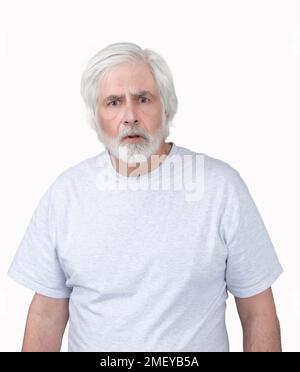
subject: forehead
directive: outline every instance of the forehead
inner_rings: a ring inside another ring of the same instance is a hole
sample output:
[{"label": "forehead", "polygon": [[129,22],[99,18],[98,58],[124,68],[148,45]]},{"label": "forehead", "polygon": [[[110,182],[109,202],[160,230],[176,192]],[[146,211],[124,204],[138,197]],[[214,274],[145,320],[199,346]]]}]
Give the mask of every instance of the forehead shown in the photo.
[{"label": "forehead", "polygon": [[140,62],[141,63],[125,63],[114,67],[108,71],[106,73],[101,81],[99,85],[100,89],[100,94],[102,97],[111,94],[120,94],[125,93],[128,89],[133,93],[137,91],[142,91],[146,90],[154,94],[158,93],[158,88],[148,65],[144,63]]}]

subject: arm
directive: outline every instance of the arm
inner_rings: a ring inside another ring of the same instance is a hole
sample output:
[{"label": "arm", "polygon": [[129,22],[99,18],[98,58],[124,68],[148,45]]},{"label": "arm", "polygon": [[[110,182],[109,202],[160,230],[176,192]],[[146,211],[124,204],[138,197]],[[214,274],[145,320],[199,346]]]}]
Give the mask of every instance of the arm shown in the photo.
[{"label": "arm", "polygon": [[36,293],[33,298],[28,313],[23,343],[22,352],[40,352],[44,351],[51,352],[60,351],[63,335],[69,316],[68,308],[69,300],[67,299],[56,299],[44,296]]},{"label": "arm", "polygon": [[280,329],[279,321],[277,317],[275,305],[271,288],[270,288],[259,294],[248,298],[235,298],[236,303],[243,330],[243,344],[245,352],[281,352]]}]

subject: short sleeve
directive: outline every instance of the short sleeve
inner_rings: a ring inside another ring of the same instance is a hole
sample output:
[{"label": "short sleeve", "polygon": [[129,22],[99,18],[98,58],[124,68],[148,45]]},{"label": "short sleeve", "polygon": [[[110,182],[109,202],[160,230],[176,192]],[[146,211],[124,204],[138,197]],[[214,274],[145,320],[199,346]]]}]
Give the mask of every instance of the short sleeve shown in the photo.
[{"label": "short sleeve", "polygon": [[49,297],[56,298],[69,298],[71,290],[66,285],[66,279],[58,257],[55,241],[55,232],[51,204],[51,193],[53,186],[52,184],[41,198],[31,218],[14,258],[8,271],[8,275],[17,282],[36,292]]},{"label": "short sleeve", "polygon": [[279,261],[272,242],[261,216],[248,188],[238,172],[234,170],[227,188],[226,204],[221,229],[223,238],[227,248],[226,278],[227,289],[236,297],[249,297],[258,294],[270,287],[273,283],[283,271],[282,267]]}]

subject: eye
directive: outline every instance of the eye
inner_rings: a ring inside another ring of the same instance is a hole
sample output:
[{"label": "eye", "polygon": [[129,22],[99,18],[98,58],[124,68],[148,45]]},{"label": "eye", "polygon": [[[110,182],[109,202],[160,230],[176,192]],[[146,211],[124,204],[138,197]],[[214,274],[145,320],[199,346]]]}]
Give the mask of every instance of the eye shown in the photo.
[{"label": "eye", "polygon": [[147,97],[140,97],[139,100],[141,103],[146,103],[150,101]]},{"label": "eye", "polygon": [[110,101],[107,105],[108,106],[117,106],[117,102],[121,102],[118,100],[114,100]]}]

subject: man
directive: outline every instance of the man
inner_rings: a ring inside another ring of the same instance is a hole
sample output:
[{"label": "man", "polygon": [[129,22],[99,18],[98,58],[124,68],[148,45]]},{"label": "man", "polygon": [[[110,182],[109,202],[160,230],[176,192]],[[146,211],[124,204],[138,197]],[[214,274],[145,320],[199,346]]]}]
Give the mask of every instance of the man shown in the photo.
[{"label": "man", "polygon": [[10,276],[36,292],[29,309],[22,351],[59,351],[66,324],[69,320],[69,351],[229,351],[229,346],[225,322],[225,309],[228,290],[234,295],[243,330],[245,351],[281,351],[279,324],[272,294],[271,286],[282,270],[270,238],[247,187],[237,171],[225,162],[165,141],[169,134],[169,128],[177,109],[177,100],[170,70],[164,60],[156,53],[131,43],[117,43],[104,48],[90,60],[82,78],[81,92],[87,106],[90,122],[106,149],[95,156],[87,159],[61,173],[40,200],[9,271]]}]

